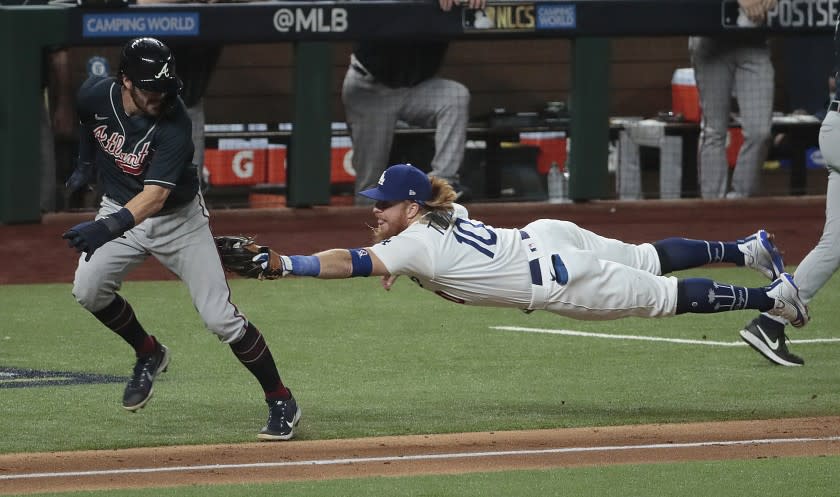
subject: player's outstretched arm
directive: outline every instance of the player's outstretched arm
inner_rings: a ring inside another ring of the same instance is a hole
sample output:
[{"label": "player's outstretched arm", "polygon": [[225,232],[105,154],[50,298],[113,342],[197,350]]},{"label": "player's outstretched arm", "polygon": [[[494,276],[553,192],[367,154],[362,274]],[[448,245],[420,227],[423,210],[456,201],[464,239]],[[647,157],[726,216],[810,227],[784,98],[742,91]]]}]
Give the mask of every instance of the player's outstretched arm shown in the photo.
[{"label": "player's outstretched arm", "polygon": [[275,279],[291,275],[298,276],[310,276],[325,279],[334,279],[361,276],[388,276],[388,270],[379,258],[368,248],[344,249],[332,249],[308,256],[298,255],[281,255],[268,247],[256,244],[253,238],[238,236],[216,236],[215,240],[223,265],[226,270],[248,278],[267,279]]},{"label": "player's outstretched arm", "polygon": [[[321,252],[311,256],[293,256],[288,258],[292,263],[292,274],[295,274],[294,263],[304,258],[317,258],[319,269],[317,275],[311,274],[323,279],[331,279],[346,278],[358,276],[383,276],[389,273],[379,258],[368,248],[357,248],[355,249],[333,249]],[[311,259],[308,263],[315,263]]]}]

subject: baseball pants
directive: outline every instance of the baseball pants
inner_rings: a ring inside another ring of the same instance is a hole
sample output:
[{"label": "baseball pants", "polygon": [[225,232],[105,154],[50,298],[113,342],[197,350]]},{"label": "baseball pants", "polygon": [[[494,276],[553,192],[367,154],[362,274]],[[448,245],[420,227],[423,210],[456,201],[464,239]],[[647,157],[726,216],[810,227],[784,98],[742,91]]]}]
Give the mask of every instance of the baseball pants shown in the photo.
[{"label": "baseball pants", "polygon": [[[111,302],[127,274],[152,255],[186,284],[192,299],[193,306],[197,309],[206,327],[226,343],[238,342],[244,332],[247,320],[231,302],[230,291],[209,226],[209,219],[200,194],[191,203],[170,214],[148,218],[118,238],[107,243],[95,251],[90,260],[86,263],[84,254],[80,257],[74,280],[73,294],[79,303],[90,312],[101,310]],[[104,196],[96,219],[120,210],[121,206]]]},{"label": "baseball pants", "polygon": [[819,147],[828,165],[828,183],[826,195],[826,206],[825,223],[822,234],[818,243],[806,256],[798,266],[794,274],[795,281],[798,286],[802,300],[807,303],[811,300],[840,266],[840,173],[838,169],[840,165],[840,113],[830,110],[823,121],[819,136]]},{"label": "baseball pants", "polygon": [[[358,61],[353,61],[343,81],[342,96],[353,147],[352,163],[356,174],[356,192],[376,184],[388,164],[396,123],[401,120],[411,124],[435,128],[435,152],[431,167],[431,174],[451,182],[456,179],[463,160],[469,116],[469,92],[465,86],[457,82],[440,78],[431,78],[413,87],[391,88],[376,82],[372,75],[363,75],[352,67]],[[367,202],[363,199],[356,198],[360,202]]]},{"label": "baseball pants", "polygon": [[738,103],[744,142],[740,149],[732,179],[732,195],[738,197],[750,197],[760,190],[760,172],[770,146],[774,89],[774,72],[768,46],[745,45],[727,46],[728,41],[704,37],[691,37],[690,42],[691,57],[699,92],[702,111],[701,133],[698,154],[698,173],[702,198],[723,198],[727,195],[728,175],[728,164],[726,155],[727,137],[730,120],[731,100],[733,93]]},{"label": "baseball pants", "polygon": [[542,247],[545,255],[540,262],[542,267],[551,266],[551,254],[559,255],[568,273],[568,285],[546,276],[543,281],[551,281],[550,285],[546,285],[543,304],[533,307],[581,320],[606,320],[627,317],[655,317],[672,316],[676,313],[677,290],[677,277],[660,276],[661,270],[658,254],[652,244],[646,243],[635,245],[604,237],[579,227],[572,222],[544,219],[533,222],[524,228]]}]

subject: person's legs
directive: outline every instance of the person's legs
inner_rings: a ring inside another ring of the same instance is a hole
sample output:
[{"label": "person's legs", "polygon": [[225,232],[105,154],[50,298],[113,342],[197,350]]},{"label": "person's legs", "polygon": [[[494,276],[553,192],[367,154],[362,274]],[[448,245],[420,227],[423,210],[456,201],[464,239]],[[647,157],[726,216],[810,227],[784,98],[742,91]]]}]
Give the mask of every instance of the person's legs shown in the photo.
[{"label": "person's legs", "polygon": [[[798,291],[791,276],[785,273],[767,287],[747,288],[700,278],[678,280],[673,277],[659,276],[615,262],[599,259],[590,252],[569,247],[558,251],[550,257],[559,278],[553,281],[545,309],[569,317],[586,320],[618,319],[624,317],[662,317],[685,313],[711,313],[735,310],[752,309],[771,312],[797,322],[798,327],[804,325],[808,319],[806,307],[798,297]],[[547,258],[542,258],[541,263],[548,263]]]},{"label": "person's legs", "polygon": [[632,244],[602,236],[566,221],[543,219],[534,222],[525,227],[527,231],[536,233],[552,247],[568,246],[591,252],[597,258],[615,262],[658,275],[667,274],[673,271],[692,268],[712,263],[727,262],[749,267],[757,270],[773,281],[785,270],[781,255],[772,240],[772,236],[762,230],[741,240],[725,242],[719,241],[696,240],[684,238],[669,238],[652,243]]},{"label": "person's legs", "polygon": [[809,252],[796,269],[794,276],[804,301],[808,304],[817,293],[827,282],[840,266],[840,173],[836,168],[840,168],[840,113],[830,112],[826,118],[820,132],[819,142],[821,151],[829,166],[829,171],[826,198],[826,217],[824,227],[820,239],[815,247]]},{"label": "person's legs", "polygon": [[[124,391],[123,408],[133,411],[142,408],[151,397],[153,392],[152,383],[155,377],[166,369],[169,361],[168,350],[144,329],[137,318],[131,305],[117,293],[125,276],[146,259],[147,254],[141,240],[137,235],[147,229],[148,223],[142,223],[123,236],[100,247],[86,263],[84,255],[80,257],[74,280],[73,295],[80,304],[133,348],[137,359],[132,375]],[[105,199],[98,217],[115,212],[120,207]]]},{"label": "person's legs", "polygon": [[[828,182],[826,196],[826,216],[823,231],[817,244],[806,256],[798,266],[794,274],[795,280],[800,289],[800,295],[804,303],[808,304],[840,266],[840,197],[840,175],[834,167],[840,167],[840,113],[831,111],[826,116],[821,127],[819,138],[820,149],[829,167]],[[785,366],[798,366],[804,364],[804,360],[788,350],[786,342],[785,321],[763,313],[747,323],[739,333],[742,339],[771,362]]]},{"label": "person's legs", "polygon": [[205,135],[204,130],[206,122],[204,106],[204,99],[200,98],[196,104],[187,108],[187,113],[191,120],[192,124],[192,139],[195,148],[192,162],[200,167],[204,166],[205,149]]},{"label": "person's legs", "polygon": [[763,229],[749,236],[735,241],[718,241],[698,240],[674,237],[658,241],[653,243],[661,261],[662,275],[674,271],[693,268],[712,263],[732,263],[738,266],[746,266],[756,270],[771,280],[775,280],[784,270],[784,264],[781,254],[775,245],[772,235]]},{"label": "person's legs", "polygon": [[432,168],[431,174],[453,183],[457,181],[459,170],[462,164],[465,151],[466,134],[469,117],[469,107],[470,95],[468,89],[461,83],[440,78],[432,78],[421,83],[409,90],[404,101],[399,117],[410,123],[417,123],[435,128],[435,154],[431,164]]},{"label": "person's legs", "polygon": [[203,208],[198,200],[176,213],[157,219],[156,236],[150,247],[153,255],[185,283],[190,293],[193,305],[199,313],[206,327],[222,341],[228,344],[238,360],[260,383],[269,407],[269,421],[258,436],[270,440],[286,440],[294,437],[294,427],[300,419],[300,411],[288,388],[283,384],[271,351],[260,331],[241,314],[231,301],[230,291],[209,226],[209,221]]},{"label": "person's legs", "polygon": [[[356,175],[355,189],[357,193],[376,184],[388,164],[395,126],[403,90],[391,89],[377,83],[369,76],[361,76],[351,66],[345,77],[342,89],[342,99],[344,104],[347,123],[350,131],[352,143],[352,162]],[[372,205],[372,200],[357,196],[355,200],[358,205]]]},{"label": "person's legs", "polygon": [[733,310],[756,309],[788,320],[795,326],[800,327],[806,325],[809,319],[807,307],[800,299],[798,289],[793,280],[793,276],[784,272],[779,278],[766,287],[758,288],[748,288],[725,284],[706,279],[696,278],[680,280],[678,292],[676,314],[689,313],[713,313]]},{"label": "person's legs", "polygon": [[728,179],[728,166],[726,158],[726,138],[728,130],[731,98],[734,75],[734,61],[730,55],[720,50],[715,39],[704,37],[692,37],[691,56],[702,109],[702,117],[698,156],[698,173],[702,198],[723,198],[726,194]]},{"label": "person's legs", "polygon": [[645,271],[656,275],[661,274],[659,257],[651,244],[641,244],[637,245],[626,243],[620,240],[604,237],[568,221],[548,219],[541,219],[531,223],[524,228],[527,232],[535,234],[547,243],[552,251],[556,248],[572,247],[589,253],[598,259],[614,262]]},{"label": "person's legs", "polygon": [[[54,133],[52,128],[48,103],[45,102],[40,112],[40,159],[41,163],[40,182],[40,204],[41,212],[52,212],[56,210],[56,188],[57,184],[56,171],[57,168],[56,159]],[[46,96],[42,96],[46,101]]]},{"label": "person's legs", "polygon": [[774,93],[774,71],[768,47],[743,47],[736,51],[736,63],[734,88],[740,114],[744,141],[739,151],[737,162],[732,178],[732,190],[737,197],[748,197],[756,194],[760,188],[760,172],[767,155],[771,139],[771,129]]}]

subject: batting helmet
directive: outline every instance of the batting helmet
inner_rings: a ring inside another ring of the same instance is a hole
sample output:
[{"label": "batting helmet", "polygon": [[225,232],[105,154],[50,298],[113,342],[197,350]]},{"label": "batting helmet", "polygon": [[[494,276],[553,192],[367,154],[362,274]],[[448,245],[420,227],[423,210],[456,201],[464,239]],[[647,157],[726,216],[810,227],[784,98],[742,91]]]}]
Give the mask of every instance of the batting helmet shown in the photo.
[{"label": "batting helmet", "polygon": [[181,89],[183,84],[176,74],[175,57],[167,46],[162,42],[154,38],[144,37],[131,40],[122,49],[120,62],[119,73],[125,75],[137,87],[144,90],[160,93],[177,94]]}]

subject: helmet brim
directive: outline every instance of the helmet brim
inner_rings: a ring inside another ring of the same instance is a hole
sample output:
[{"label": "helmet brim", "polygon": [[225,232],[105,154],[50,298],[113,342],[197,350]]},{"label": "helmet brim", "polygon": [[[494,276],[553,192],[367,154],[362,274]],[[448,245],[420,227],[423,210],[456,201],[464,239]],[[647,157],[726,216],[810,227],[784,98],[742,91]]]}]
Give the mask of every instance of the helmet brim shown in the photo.
[{"label": "helmet brim", "polygon": [[132,80],[135,86],[140,89],[146,91],[158,93],[179,94],[183,87],[183,83],[181,79],[177,77],[171,78],[162,80],[158,79],[144,79]]}]

